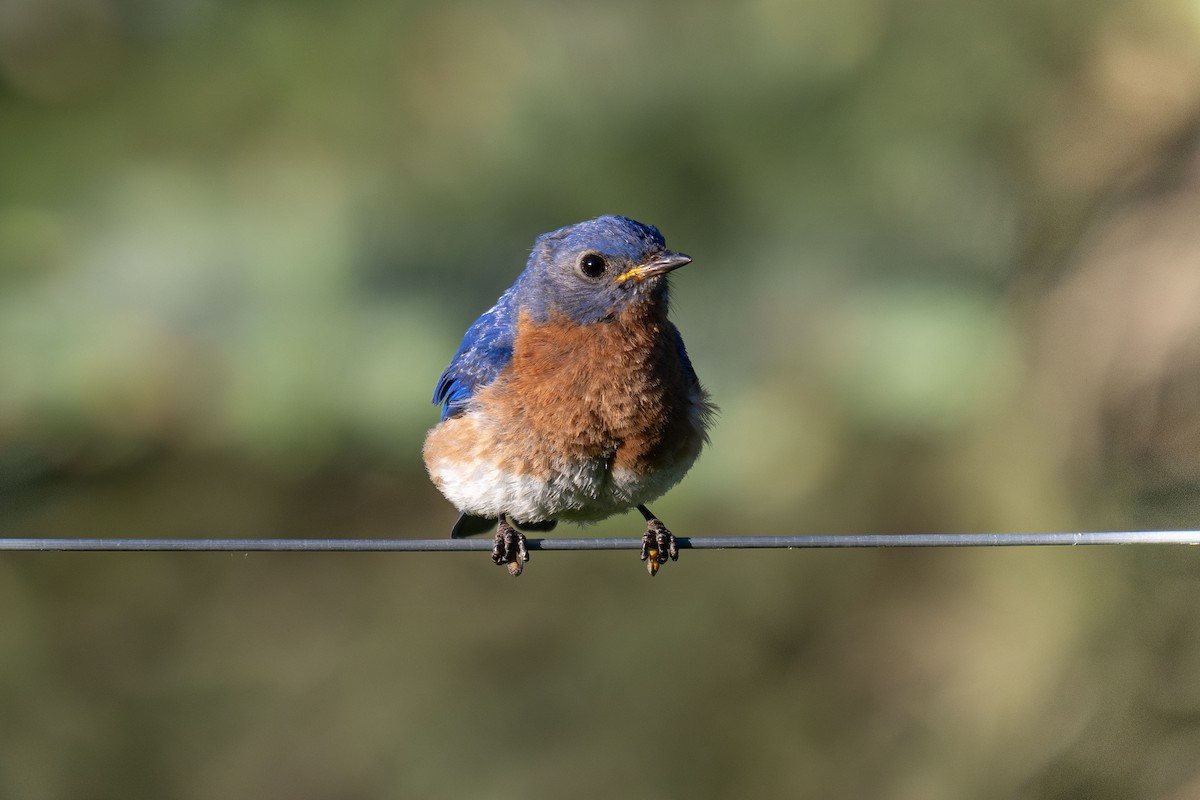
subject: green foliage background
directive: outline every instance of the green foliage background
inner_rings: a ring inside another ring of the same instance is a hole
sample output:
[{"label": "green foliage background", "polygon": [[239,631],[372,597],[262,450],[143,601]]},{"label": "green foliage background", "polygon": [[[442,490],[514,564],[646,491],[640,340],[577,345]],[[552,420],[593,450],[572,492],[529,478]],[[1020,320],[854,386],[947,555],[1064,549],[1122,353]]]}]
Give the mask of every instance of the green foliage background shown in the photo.
[{"label": "green foliage background", "polygon": [[[682,535],[1197,528],[1200,500],[1200,6],[1183,0],[654,3],[474,3],[11,0],[0,6],[0,536],[444,536],[455,515],[422,473],[419,443],[437,415],[427,398],[464,330],[516,276],[537,233],[605,212],[659,225],[671,245],[695,258],[673,281],[674,316],[723,415],[697,468],[654,509]],[[18,798],[716,797],[941,798],[1200,797],[1200,557],[1188,550],[1133,549],[688,553],[650,582],[632,554],[541,554],[516,582],[479,555],[193,555],[9,554],[0,559],[0,796]],[[592,532],[630,536],[642,529],[636,514],[599,523]]]}]

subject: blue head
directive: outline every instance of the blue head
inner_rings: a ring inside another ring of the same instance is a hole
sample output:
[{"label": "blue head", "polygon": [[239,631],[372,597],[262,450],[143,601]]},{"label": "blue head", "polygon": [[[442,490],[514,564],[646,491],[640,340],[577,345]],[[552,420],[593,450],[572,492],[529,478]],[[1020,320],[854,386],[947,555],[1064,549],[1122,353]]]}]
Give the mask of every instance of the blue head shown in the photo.
[{"label": "blue head", "polygon": [[690,262],[689,256],[667,250],[662,236],[657,229],[625,217],[607,215],[558,229],[538,237],[525,269],[514,287],[514,298],[522,309],[528,309],[539,322],[554,314],[560,314],[579,324],[587,324],[611,317],[634,304],[644,302],[667,303],[667,273]]}]

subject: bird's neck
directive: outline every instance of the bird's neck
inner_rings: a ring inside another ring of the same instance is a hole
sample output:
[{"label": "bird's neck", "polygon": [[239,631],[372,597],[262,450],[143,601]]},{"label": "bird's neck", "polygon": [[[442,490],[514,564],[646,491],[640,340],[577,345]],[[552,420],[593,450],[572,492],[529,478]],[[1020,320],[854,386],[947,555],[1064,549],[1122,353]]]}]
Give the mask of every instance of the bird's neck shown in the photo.
[{"label": "bird's neck", "polygon": [[656,320],[665,320],[668,312],[668,289],[665,279],[659,278],[651,285],[639,287],[634,294],[612,305],[590,304],[585,297],[578,302],[557,303],[540,292],[516,292],[513,317],[527,316],[536,324],[587,325],[604,323],[611,324],[621,319]]}]

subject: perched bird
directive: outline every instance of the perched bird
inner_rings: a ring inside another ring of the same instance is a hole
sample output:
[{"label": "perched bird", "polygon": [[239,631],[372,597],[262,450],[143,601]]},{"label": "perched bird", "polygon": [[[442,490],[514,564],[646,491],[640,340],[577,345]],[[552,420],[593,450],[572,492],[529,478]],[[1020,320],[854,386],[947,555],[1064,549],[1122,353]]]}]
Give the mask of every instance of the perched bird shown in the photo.
[{"label": "perched bird", "polygon": [[646,506],[681,480],[707,441],[706,430],[715,411],[690,362],[679,332],[668,319],[668,273],[691,262],[688,256],[668,250],[658,229],[620,216],[602,216],[538,236],[524,271],[498,301],[471,326],[434,390],[433,403],[443,405],[441,420],[427,435],[422,455],[433,483],[462,513],[450,536],[481,534],[497,524],[492,559],[518,576],[528,556],[523,530],[548,531],[560,520],[591,522],[637,507],[648,523],[640,554],[652,576],[668,558],[678,558],[674,536]]}]

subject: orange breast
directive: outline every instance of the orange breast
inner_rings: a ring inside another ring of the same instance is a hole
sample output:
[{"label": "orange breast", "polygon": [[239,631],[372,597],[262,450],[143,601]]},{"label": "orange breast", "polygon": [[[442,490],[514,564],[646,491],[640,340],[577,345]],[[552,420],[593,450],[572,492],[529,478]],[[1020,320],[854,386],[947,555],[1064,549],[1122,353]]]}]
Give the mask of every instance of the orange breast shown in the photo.
[{"label": "orange breast", "polygon": [[600,458],[609,460],[609,467],[645,474],[661,465],[694,460],[703,442],[702,411],[694,406],[703,400],[681,363],[674,341],[674,331],[664,309],[633,308],[611,320],[581,326],[561,317],[538,324],[525,313],[519,318],[512,362],[499,379],[479,393],[473,406],[485,411],[505,445],[503,459],[524,474],[543,472],[552,461]]}]

